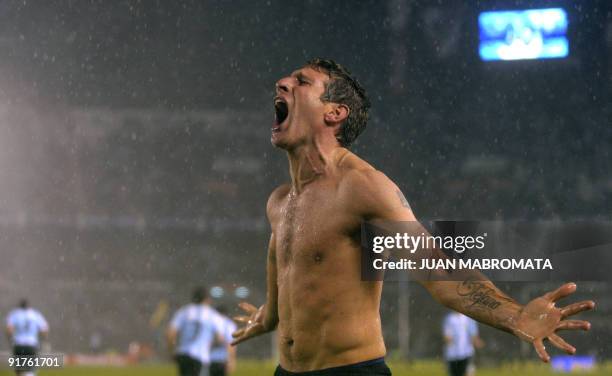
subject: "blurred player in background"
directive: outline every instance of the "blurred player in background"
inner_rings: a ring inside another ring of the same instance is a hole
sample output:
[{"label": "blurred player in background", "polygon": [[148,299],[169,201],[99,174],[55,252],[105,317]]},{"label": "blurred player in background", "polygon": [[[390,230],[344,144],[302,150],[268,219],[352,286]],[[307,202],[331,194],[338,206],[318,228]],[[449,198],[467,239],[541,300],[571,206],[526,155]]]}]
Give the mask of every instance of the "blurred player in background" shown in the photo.
[{"label": "blurred player in background", "polygon": [[[6,327],[7,336],[11,342],[14,356],[19,357],[36,357],[41,339],[47,337],[49,329],[48,324],[43,315],[38,311],[30,307],[27,299],[22,299],[19,303],[18,307],[10,312],[7,318]],[[26,367],[16,371],[16,375],[27,376],[35,376],[34,367]]]},{"label": "blurred player in background", "polygon": [[[465,376],[468,372],[473,356],[475,352],[475,348],[482,348],[485,344],[479,336],[477,323],[472,319],[458,312],[453,311],[446,315],[443,325],[444,343],[445,341],[444,357],[447,363],[450,376]],[[474,374],[474,367],[473,370],[470,374]]]},{"label": "blurred player in background", "polygon": [[191,303],[179,309],[172,318],[167,331],[167,339],[169,348],[172,352],[177,363],[180,376],[209,376],[210,352],[214,344],[230,345],[224,340],[225,332],[225,326],[222,316],[210,306],[210,301],[206,289],[201,286],[194,290]]},{"label": "blurred player in background", "polygon": [[[230,375],[235,370],[236,360],[236,348],[232,346],[228,346],[224,343],[213,347],[211,351],[211,355],[210,376],[223,376]],[[232,319],[227,316],[227,309],[223,306],[215,307],[222,316],[224,324],[224,339],[226,343],[231,343],[233,339],[232,334],[237,328],[237,326]]]}]

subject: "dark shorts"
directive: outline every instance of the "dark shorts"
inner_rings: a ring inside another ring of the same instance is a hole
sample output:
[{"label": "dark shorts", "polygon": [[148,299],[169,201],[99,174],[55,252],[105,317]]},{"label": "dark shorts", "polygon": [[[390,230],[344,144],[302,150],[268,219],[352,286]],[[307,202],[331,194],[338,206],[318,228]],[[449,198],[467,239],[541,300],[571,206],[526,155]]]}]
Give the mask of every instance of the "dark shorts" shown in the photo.
[{"label": "dark shorts", "polygon": [[199,376],[202,369],[202,363],[198,360],[187,355],[180,354],[175,355],[175,360],[178,366],[179,376]]},{"label": "dark shorts", "polygon": [[210,365],[210,376],[226,376],[226,363],[216,362],[212,362]]},{"label": "dark shorts", "polygon": [[[37,347],[33,346],[29,346],[15,345],[13,348],[13,355],[16,357],[33,357],[37,355]],[[23,366],[18,368],[17,370],[21,372],[25,372],[32,371],[36,368],[34,367],[29,367],[26,365]]]},{"label": "dark shorts", "polygon": [[274,376],[351,376],[355,375],[360,376],[391,376],[391,371],[387,366],[383,358],[380,358],[372,360],[358,363],[344,366],[335,367],[312,371],[302,372],[292,372],[285,370],[279,365],[275,371]]},{"label": "dark shorts", "polygon": [[447,363],[450,376],[465,376],[467,371],[468,366],[471,358],[469,356],[468,358],[456,360],[448,361]]}]

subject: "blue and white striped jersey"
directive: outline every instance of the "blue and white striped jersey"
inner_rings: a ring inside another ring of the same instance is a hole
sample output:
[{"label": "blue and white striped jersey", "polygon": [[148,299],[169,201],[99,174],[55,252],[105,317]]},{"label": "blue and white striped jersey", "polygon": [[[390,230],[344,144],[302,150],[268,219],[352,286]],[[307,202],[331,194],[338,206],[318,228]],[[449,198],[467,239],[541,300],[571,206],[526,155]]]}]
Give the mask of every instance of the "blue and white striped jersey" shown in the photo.
[{"label": "blue and white striped jersey", "polygon": [[39,333],[48,331],[48,324],[42,314],[36,310],[31,308],[17,308],[10,312],[7,318],[7,327],[11,327],[13,331],[13,336],[12,341],[14,345],[25,346],[32,346],[37,347],[39,344]]},{"label": "blue and white striped jersey", "polygon": [[178,310],[170,322],[170,327],[176,330],[178,334],[176,350],[176,354],[183,354],[199,360],[206,364],[210,363],[210,351],[216,337],[224,337],[224,325],[222,316],[210,306],[202,304],[189,304]]}]

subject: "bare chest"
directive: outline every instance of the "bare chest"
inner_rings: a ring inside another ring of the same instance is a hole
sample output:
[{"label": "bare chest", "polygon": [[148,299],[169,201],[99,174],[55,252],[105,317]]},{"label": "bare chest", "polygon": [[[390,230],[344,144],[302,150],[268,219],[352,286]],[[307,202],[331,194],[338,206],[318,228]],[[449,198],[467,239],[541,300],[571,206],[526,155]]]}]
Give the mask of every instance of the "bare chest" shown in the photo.
[{"label": "bare chest", "polygon": [[354,232],[359,230],[359,222],[350,216],[343,207],[342,201],[335,197],[333,193],[325,190],[313,190],[297,195],[288,195],[280,209],[280,216],[275,228],[277,257],[280,267],[295,264],[299,264],[303,262],[322,262],[336,246],[349,240]]}]

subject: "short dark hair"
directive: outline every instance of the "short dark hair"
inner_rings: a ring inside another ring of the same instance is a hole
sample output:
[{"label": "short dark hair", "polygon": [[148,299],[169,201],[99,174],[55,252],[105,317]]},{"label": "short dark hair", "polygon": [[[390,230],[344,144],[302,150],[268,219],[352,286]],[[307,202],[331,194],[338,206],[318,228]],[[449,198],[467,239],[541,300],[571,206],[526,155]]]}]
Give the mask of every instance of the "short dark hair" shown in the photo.
[{"label": "short dark hair", "polygon": [[19,301],[19,302],[18,306],[23,309],[24,309],[28,308],[29,304],[27,299],[23,298]]},{"label": "short dark hair", "polygon": [[330,59],[315,58],[307,62],[306,66],[325,73],[329,75],[330,80],[326,85],[325,91],[321,98],[322,101],[343,104],[349,107],[349,116],[341,126],[336,138],[343,147],[348,147],[363,131],[366,127],[369,115],[370,102],[366,94],[365,90],[346,68]]},{"label": "short dark hair", "polygon": [[195,287],[192,293],[192,302],[195,303],[201,303],[208,298],[208,293],[206,288],[202,286]]}]

